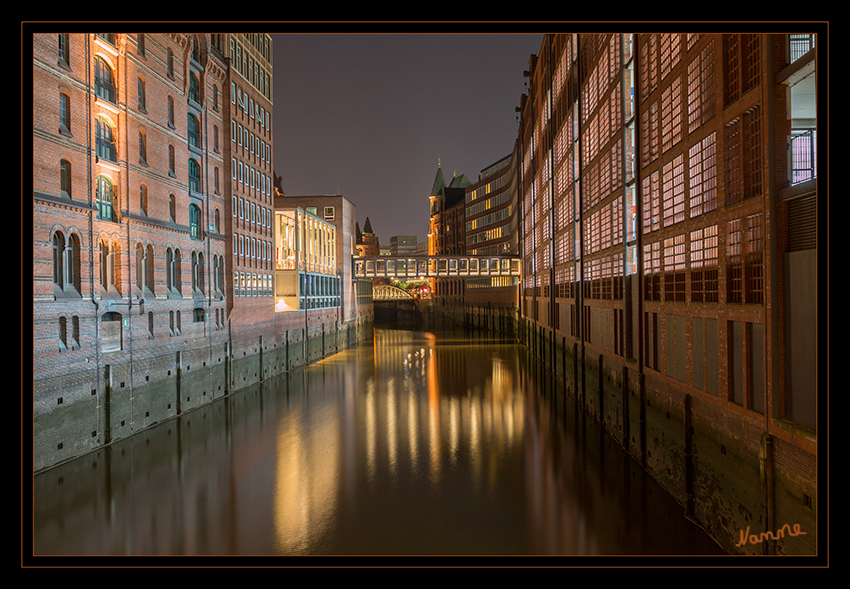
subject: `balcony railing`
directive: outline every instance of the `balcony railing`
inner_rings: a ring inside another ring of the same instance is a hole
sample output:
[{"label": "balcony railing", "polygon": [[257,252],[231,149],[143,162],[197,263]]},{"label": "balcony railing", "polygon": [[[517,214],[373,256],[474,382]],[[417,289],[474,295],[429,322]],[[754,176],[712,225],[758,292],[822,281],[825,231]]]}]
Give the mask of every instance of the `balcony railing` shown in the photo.
[{"label": "balcony railing", "polygon": [[816,129],[792,129],[791,134],[791,181],[792,185],[807,181],[817,177]]},{"label": "balcony railing", "polygon": [[815,34],[791,34],[789,38],[790,58],[789,63],[792,63],[814,48],[815,44]]}]

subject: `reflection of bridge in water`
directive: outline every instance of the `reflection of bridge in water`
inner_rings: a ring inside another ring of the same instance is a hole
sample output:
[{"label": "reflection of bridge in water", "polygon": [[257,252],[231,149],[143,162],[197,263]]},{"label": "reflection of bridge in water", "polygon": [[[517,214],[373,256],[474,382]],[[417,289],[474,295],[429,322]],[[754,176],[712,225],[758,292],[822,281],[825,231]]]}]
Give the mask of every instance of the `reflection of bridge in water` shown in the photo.
[{"label": "reflection of bridge in water", "polygon": [[521,276],[520,258],[516,256],[471,256],[425,256],[412,258],[402,257],[380,256],[376,257],[356,257],[352,259],[354,278],[413,278],[417,279],[447,277]]}]

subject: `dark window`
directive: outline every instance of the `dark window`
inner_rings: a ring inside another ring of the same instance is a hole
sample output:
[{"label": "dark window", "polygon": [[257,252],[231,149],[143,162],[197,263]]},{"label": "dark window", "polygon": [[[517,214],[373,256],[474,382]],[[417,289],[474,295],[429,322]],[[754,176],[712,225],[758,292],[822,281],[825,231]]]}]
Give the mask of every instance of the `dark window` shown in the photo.
[{"label": "dark window", "polygon": [[112,128],[104,119],[96,118],[96,148],[98,157],[113,162],[117,161],[115,141]]},{"label": "dark window", "polygon": [[95,61],[95,88],[97,97],[101,98],[110,102],[115,103],[115,88],[113,74],[112,70],[106,62],[98,56]]}]

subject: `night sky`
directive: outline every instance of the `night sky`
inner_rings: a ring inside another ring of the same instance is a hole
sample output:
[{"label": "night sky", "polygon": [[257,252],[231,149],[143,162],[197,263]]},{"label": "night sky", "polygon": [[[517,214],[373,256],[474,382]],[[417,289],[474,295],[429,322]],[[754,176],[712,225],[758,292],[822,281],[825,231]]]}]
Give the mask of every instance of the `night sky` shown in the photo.
[{"label": "night sky", "polygon": [[368,215],[382,245],[388,245],[393,235],[415,235],[420,243],[427,240],[429,196],[439,161],[448,184],[453,174],[465,174],[474,184],[481,170],[512,152],[518,129],[517,108],[526,89],[523,71],[528,69],[529,56],[539,52],[544,35],[512,32],[495,34],[362,34],[274,34],[274,175],[282,177],[282,190],[290,196],[341,194],[354,203],[361,229]]}]

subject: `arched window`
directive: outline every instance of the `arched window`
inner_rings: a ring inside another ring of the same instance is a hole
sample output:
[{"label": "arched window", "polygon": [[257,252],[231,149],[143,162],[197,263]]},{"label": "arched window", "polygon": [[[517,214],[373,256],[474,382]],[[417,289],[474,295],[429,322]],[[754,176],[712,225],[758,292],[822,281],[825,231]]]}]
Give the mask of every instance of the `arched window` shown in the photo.
[{"label": "arched window", "polygon": [[71,295],[80,296],[80,242],[78,237],[72,234],[67,237],[61,232],[56,232],[53,237],[53,258],[54,296],[66,296]]},{"label": "arched window", "polygon": [[217,293],[221,293],[223,289],[223,259],[219,256],[214,256],[213,269],[213,273],[214,291]]},{"label": "arched window", "polygon": [[198,206],[192,204],[189,209],[190,225],[190,236],[195,239],[201,239],[200,220],[200,210]]},{"label": "arched window", "polygon": [[173,287],[177,293],[182,292],[182,257],[180,249],[175,249],[174,254],[174,263],[173,267],[174,285]]},{"label": "arched window", "polygon": [[66,93],[62,92],[60,95],[60,131],[70,134],[71,119],[70,104],[70,98]]},{"label": "arched window", "polygon": [[96,194],[97,217],[103,220],[114,221],[114,192],[112,184],[105,176],[97,176],[97,196]]},{"label": "arched window", "polygon": [[200,104],[200,96],[199,83],[196,74],[190,74],[189,85],[189,99],[196,103]]},{"label": "arched window", "polygon": [[112,68],[108,65],[104,59],[100,57],[95,57],[95,88],[96,96],[110,102],[115,103],[115,96],[116,92]]},{"label": "arched window", "polygon": [[95,121],[96,143],[96,151],[97,157],[113,162],[117,162],[115,140],[112,126],[104,119],[97,117]]},{"label": "arched window", "polygon": [[188,165],[189,185],[189,190],[192,192],[201,192],[200,165],[193,159],[189,159]]},{"label": "arched window", "polygon": [[191,56],[193,61],[200,64],[200,52],[199,41],[196,34],[192,40],[192,51]]},{"label": "arched window", "polygon": [[140,191],[139,195],[140,201],[139,200],[140,212],[146,216],[148,213],[148,198],[147,189],[145,185],[140,185]]},{"label": "arched window", "polygon": [[204,292],[204,257],[202,253],[192,252],[192,287],[193,291]]},{"label": "arched window", "polygon": [[190,113],[187,117],[187,126],[189,145],[195,147],[200,148],[200,125],[198,119]]},{"label": "arched window", "polygon": [[101,317],[101,344],[103,352],[121,351],[122,347],[122,314],[114,312],[106,312]]},{"label": "arched window", "polygon": [[64,159],[60,161],[60,187],[61,195],[70,199],[72,194],[71,187],[72,174],[71,173],[71,163]]},{"label": "arched window", "polygon": [[144,79],[140,77],[137,82],[137,92],[138,106],[139,110],[146,112],[146,96],[145,83]]},{"label": "arched window", "polygon": [[153,294],[154,288],[154,256],[153,247],[149,244],[146,248],[143,244],[139,243],[136,250],[137,260],[137,286],[142,297],[147,291]]},{"label": "arched window", "polygon": [[139,131],[139,164],[147,164],[147,158],[146,145],[147,147],[146,135],[144,131]]}]

